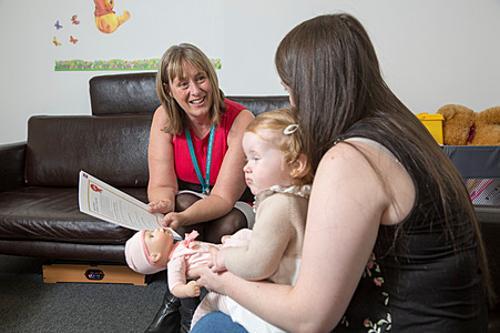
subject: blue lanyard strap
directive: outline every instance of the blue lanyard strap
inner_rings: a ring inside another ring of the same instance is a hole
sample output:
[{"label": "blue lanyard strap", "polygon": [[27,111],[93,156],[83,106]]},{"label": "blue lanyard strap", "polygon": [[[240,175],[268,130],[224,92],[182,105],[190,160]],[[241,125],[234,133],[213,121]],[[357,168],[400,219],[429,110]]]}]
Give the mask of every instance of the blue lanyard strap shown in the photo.
[{"label": "blue lanyard strap", "polygon": [[215,127],[216,126],[212,125],[210,130],[206,160],[205,178],[204,180],[196,157],[192,140],[189,129],[187,128],[185,129],[185,133],[192,162],[197,176],[199,181],[202,188],[202,192],[205,194],[209,194],[210,188],[210,173],[212,154],[213,143],[214,139]]}]

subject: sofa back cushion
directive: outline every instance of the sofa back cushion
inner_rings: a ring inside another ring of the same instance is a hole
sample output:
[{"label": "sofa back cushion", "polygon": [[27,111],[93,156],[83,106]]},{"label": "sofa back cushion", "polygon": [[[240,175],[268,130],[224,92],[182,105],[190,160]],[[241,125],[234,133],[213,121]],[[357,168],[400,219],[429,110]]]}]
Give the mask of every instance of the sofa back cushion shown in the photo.
[{"label": "sofa back cushion", "polygon": [[[136,113],[153,113],[160,104],[155,88],[155,72],[143,72],[141,73],[135,73],[104,75],[96,76],[91,78],[89,83],[90,87],[90,95],[92,115],[106,115]],[[288,96],[281,95],[277,96],[229,96],[227,97],[247,107],[247,109],[256,114],[275,109],[289,106]]]},{"label": "sofa back cushion", "polygon": [[147,158],[147,150],[151,120],[151,115],[141,115],[103,116],[99,117],[89,116],[32,116],[28,122],[28,136],[26,154],[26,179],[27,185],[45,186],[77,186],[79,171],[84,170],[98,178],[115,186],[122,187],[131,187],[146,186],[148,177]]},{"label": "sofa back cushion", "polygon": [[155,83],[156,72],[141,72],[137,73],[117,74],[96,76],[92,77],[89,82],[91,109],[93,115],[107,115],[133,113],[153,113],[160,104],[160,102],[156,94]]},{"label": "sofa back cushion", "polygon": [[290,106],[288,96],[284,96],[280,95],[281,96],[228,96],[228,98],[241,104],[254,113],[255,116],[263,112],[269,111],[282,108],[287,108]]}]

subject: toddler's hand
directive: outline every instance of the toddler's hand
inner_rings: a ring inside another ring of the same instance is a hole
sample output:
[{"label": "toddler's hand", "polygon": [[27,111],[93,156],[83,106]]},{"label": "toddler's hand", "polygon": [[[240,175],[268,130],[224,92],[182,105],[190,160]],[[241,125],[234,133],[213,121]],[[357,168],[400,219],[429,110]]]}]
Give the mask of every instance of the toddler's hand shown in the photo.
[{"label": "toddler's hand", "polygon": [[195,281],[189,281],[186,285],[187,289],[186,287],[187,296],[190,297],[197,297],[200,295],[201,289],[199,284]]},{"label": "toddler's hand", "polygon": [[173,205],[171,201],[169,200],[160,200],[158,201],[153,201],[148,204],[148,208],[149,212],[154,213],[160,213],[165,214],[170,212],[173,211]]}]

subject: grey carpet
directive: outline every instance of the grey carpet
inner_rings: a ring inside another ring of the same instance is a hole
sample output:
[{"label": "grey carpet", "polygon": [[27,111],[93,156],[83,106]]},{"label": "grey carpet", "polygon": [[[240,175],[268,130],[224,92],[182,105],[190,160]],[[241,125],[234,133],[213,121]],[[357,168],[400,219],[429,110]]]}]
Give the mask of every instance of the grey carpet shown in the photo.
[{"label": "grey carpet", "polygon": [[153,318],[160,306],[165,289],[164,275],[160,273],[154,276],[146,287],[121,284],[61,283],[55,284],[44,284],[42,280],[41,267],[43,262],[39,259],[22,257],[0,255],[0,332],[70,332],[143,332]]}]

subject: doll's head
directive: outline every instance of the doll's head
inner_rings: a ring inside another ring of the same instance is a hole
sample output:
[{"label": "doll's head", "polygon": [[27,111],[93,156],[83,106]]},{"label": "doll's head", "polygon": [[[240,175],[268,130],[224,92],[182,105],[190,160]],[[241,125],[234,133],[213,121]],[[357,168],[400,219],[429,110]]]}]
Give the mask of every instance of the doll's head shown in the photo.
[{"label": "doll's head", "polygon": [[128,266],[133,270],[142,274],[153,274],[165,269],[169,260],[169,256],[173,248],[173,236],[169,229],[158,228],[153,230],[142,230],[135,233],[125,244],[125,256]]},{"label": "doll's head", "polygon": [[245,180],[254,195],[274,185],[287,186],[309,184],[312,180],[312,171],[309,160],[303,151],[303,140],[300,128],[291,110],[285,109],[280,109],[259,114],[247,127],[243,137],[243,149],[248,162],[244,165]]}]

